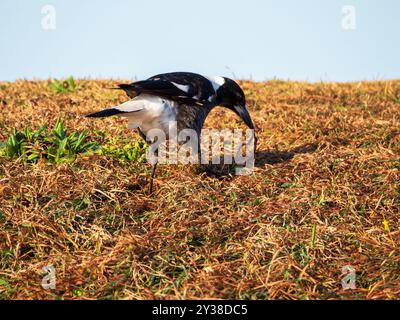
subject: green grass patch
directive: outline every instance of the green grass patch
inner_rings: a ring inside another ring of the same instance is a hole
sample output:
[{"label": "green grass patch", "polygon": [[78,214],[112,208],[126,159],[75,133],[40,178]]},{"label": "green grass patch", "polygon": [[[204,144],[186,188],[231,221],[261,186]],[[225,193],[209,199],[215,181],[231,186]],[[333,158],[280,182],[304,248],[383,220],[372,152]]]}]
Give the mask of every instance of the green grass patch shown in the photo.
[{"label": "green grass patch", "polygon": [[99,151],[101,155],[106,155],[111,156],[116,159],[122,162],[144,162],[147,149],[147,145],[143,142],[138,140],[133,142],[122,139],[111,138],[111,140],[105,145]]},{"label": "green grass patch", "polygon": [[30,163],[36,163],[43,159],[47,162],[59,164],[66,163],[72,163],[80,155],[89,155],[94,154],[110,156],[122,162],[144,162],[146,153],[147,145],[141,141],[126,141],[126,139],[110,138],[103,147],[96,141],[91,141],[90,136],[92,136],[88,130],[77,132],[68,132],[62,120],[58,119],[53,129],[49,130],[46,125],[41,127],[36,131],[26,128],[20,132],[14,128],[6,141],[0,143],[0,156],[4,156],[12,159],[21,159],[25,162]]},{"label": "green grass patch", "polygon": [[63,94],[75,92],[77,90],[77,86],[73,77],[72,76],[64,80],[54,80],[49,84],[49,88],[53,91],[59,94]]},{"label": "green grass patch", "polygon": [[41,126],[38,130],[34,131],[28,128],[21,131],[14,129],[8,138],[5,142],[0,143],[0,155],[8,157],[12,159],[20,158],[29,163],[36,163],[41,159],[58,164],[66,162],[74,161],[79,154],[85,154],[93,152],[97,150],[99,146],[98,142],[88,141],[89,132],[85,130],[81,132],[76,132],[68,133],[62,120],[58,119],[53,129],[48,130],[47,126]]}]

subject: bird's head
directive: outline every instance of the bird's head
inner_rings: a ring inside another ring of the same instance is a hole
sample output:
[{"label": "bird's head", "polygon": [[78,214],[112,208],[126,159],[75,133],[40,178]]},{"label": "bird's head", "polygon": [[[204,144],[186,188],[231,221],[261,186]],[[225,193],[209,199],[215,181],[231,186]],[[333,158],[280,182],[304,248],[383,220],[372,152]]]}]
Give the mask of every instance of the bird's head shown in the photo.
[{"label": "bird's head", "polygon": [[250,129],[255,130],[254,125],[250,115],[247,108],[245,95],[243,91],[239,85],[234,81],[228,78],[223,78],[224,81],[217,91],[217,102],[218,104],[231,110],[237,114],[244,122]]}]

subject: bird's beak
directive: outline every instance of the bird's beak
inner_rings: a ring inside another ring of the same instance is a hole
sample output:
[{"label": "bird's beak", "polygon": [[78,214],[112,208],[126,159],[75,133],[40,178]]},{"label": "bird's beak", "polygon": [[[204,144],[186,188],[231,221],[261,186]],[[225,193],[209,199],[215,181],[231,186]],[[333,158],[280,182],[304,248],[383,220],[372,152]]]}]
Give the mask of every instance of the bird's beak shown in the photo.
[{"label": "bird's beak", "polygon": [[245,106],[237,105],[239,106],[235,106],[234,109],[235,113],[242,119],[249,128],[249,129],[254,130],[254,151],[258,150],[257,149],[257,137],[255,133],[255,128],[253,122],[249,113],[246,106]]},{"label": "bird's beak", "polygon": [[250,115],[246,107],[247,106],[243,106],[237,105],[239,106],[235,106],[234,109],[235,113],[241,118],[250,129],[255,130],[254,125]]}]

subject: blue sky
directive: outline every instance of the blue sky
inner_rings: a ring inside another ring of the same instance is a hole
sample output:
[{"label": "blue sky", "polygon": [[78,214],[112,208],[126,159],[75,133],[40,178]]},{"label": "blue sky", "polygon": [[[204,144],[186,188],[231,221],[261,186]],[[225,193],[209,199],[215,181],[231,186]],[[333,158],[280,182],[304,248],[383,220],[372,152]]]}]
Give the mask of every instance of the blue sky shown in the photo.
[{"label": "blue sky", "polygon": [[[145,78],[154,74],[172,71],[191,71],[209,75],[223,75],[239,78],[262,80],[273,78],[314,81],[352,81],[400,78],[400,0],[205,0],[199,1],[165,0],[0,0],[0,80],[12,81],[19,78],[36,79],[58,78],[72,75],[76,77],[126,79]],[[41,12],[44,5],[52,5],[55,10],[55,29],[47,30],[41,25],[48,15]],[[356,11],[342,11],[345,6],[351,6]]]}]

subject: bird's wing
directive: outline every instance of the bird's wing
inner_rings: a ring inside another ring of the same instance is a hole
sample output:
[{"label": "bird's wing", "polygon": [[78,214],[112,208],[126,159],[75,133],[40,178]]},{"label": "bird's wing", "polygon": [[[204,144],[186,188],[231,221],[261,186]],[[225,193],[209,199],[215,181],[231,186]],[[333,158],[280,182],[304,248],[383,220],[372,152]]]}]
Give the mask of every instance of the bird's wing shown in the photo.
[{"label": "bird's wing", "polygon": [[216,93],[212,83],[206,78],[198,74],[183,72],[176,72],[174,73],[160,74],[143,81],[135,82],[131,84],[123,84],[119,85],[119,88],[125,91],[131,98],[141,94],[148,94],[156,96],[181,103],[200,105],[205,105],[211,103]]}]

